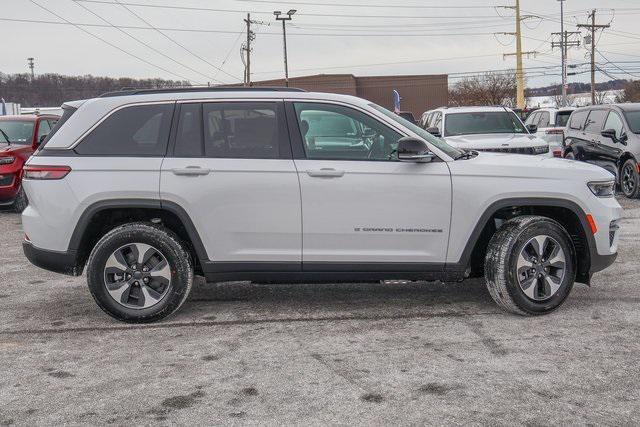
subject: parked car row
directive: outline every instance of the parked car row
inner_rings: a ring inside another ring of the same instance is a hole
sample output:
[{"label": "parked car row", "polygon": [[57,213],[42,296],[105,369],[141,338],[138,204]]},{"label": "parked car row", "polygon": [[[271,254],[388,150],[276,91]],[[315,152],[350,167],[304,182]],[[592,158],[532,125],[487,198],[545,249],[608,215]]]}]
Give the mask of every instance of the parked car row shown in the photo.
[{"label": "parked car row", "polygon": [[23,167],[25,163],[52,130],[60,117],[53,115],[35,115],[0,116],[0,206],[13,207],[17,212],[21,212],[26,208],[28,201],[22,186]]}]

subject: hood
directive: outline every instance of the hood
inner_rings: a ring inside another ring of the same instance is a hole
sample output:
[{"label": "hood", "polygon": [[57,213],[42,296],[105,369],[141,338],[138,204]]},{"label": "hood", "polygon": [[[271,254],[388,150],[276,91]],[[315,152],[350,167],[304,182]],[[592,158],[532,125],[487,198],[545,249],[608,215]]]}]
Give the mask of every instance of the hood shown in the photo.
[{"label": "hood", "polygon": [[526,156],[510,154],[479,152],[476,157],[468,160],[459,160],[449,163],[455,166],[455,175],[468,175],[531,179],[538,181],[549,180],[558,180],[603,181],[614,179],[613,175],[603,168],[584,162],[559,158],[536,156]]},{"label": "hood", "polygon": [[548,143],[534,135],[528,134],[521,134],[508,133],[504,134],[476,134],[453,136],[448,136],[444,137],[445,141],[451,145],[456,147],[468,149],[496,149],[519,148],[544,146]]}]

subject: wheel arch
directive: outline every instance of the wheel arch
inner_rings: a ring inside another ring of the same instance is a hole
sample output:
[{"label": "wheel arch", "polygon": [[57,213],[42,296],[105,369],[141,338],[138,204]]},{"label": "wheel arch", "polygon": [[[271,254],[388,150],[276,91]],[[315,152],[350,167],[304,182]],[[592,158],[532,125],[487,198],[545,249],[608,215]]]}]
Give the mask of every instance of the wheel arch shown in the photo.
[{"label": "wheel arch", "polygon": [[459,260],[456,264],[458,269],[473,276],[480,276],[483,272],[483,264],[489,241],[503,222],[514,217],[524,215],[538,215],[550,218],[558,222],[566,229],[570,236],[576,252],[576,282],[589,283],[592,255],[596,249],[594,238],[586,218],[586,214],[579,205],[569,200],[554,198],[510,198],[496,201],[485,210],[476,224]]},{"label": "wheel arch", "polygon": [[77,254],[76,265],[81,273],[91,251],[97,242],[105,233],[118,226],[129,222],[148,221],[160,222],[164,226],[174,232],[187,246],[193,258],[197,268],[208,260],[207,253],[197,230],[186,211],[176,203],[151,199],[111,199],[97,202],[87,207],[81,215],[71,236],[68,251]]}]

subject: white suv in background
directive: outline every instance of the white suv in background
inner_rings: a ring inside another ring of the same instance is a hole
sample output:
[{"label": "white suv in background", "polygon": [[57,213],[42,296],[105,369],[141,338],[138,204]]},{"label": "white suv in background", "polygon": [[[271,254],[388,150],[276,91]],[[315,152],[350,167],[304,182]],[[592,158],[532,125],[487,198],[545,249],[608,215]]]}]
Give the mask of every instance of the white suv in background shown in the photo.
[{"label": "white suv in background", "polygon": [[520,314],[544,314],[557,308],[567,298],[575,281],[589,283],[592,274],[607,267],[616,259],[621,208],[613,196],[613,177],[604,169],[584,163],[542,157],[470,152],[453,147],[393,113],[364,99],[341,95],[266,88],[197,88],[164,90],[131,90],[64,104],[64,114],[48,141],[33,155],[24,169],[24,186],[30,203],[23,213],[24,253],[35,266],[75,276],[86,270],[89,289],[100,308],[113,317],[128,322],[152,322],[175,312],[189,295],[195,273],[211,281],[248,280],[263,281],[304,281],[431,280],[454,281],[484,276],[491,296],[505,309]]},{"label": "white suv in background", "polygon": [[576,108],[567,107],[565,108],[543,108],[536,110],[529,115],[524,123],[532,130],[534,125],[536,129],[535,134],[541,139],[549,143],[550,149],[554,157],[562,157],[563,143],[567,123],[571,114]]},{"label": "white suv in background", "polygon": [[443,138],[449,145],[467,150],[487,151],[535,155],[549,156],[549,144],[532,134],[513,111],[505,107],[442,107],[425,113],[422,118],[423,126],[427,131],[435,136]]}]

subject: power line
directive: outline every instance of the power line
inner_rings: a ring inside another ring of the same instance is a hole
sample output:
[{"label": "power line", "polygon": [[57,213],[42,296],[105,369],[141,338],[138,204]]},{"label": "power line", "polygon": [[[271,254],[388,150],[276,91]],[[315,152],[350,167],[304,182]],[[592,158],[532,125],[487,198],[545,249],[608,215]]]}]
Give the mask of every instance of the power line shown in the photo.
[{"label": "power line", "polygon": [[[158,54],[183,67],[195,73],[208,79],[212,78],[211,77],[173,58],[140,39],[134,36],[123,29],[118,28],[109,21],[87,7],[79,3],[77,0],[73,0],[75,4],[76,4],[107,24],[121,32],[130,38],[136,41],[151,50]],[[215,80],[221,83],[225,83],[219,80]]]},{"label": "power line", "polygon": [[[217,71],[222,72],[226,75],[234,79],[237,79],[237,77],[230,74],[225,71],[216,65],[194,52],[163,32],[163,31],[159,29],[154,26],[148,21],[134,11],[130,8],[118,0],[114,0],[118,3],[131,14],[136,17],[158,33],[178,46],[188,53],[205,63],[216,69]],[[215,82],[220,80],[215,80],[217,74],[213,76]]]},{"label": "power line", "polygon": [[[378,8],[409,9],[482,9],[493,8],[493,6],[453,6],[431,5],[380,5],[348,3],[331,3],[296,1],[279,1],[276,3],[281,4],[310,5],[336,7],[355,7]],[[273,4],[273,0],[236,0],[240,2]]]},{"label": "power line", "polygon": [[92,33],[78,25],[73,23],[69,21],[65,18],[49,9],[41,5],[34,0],[28,0],[32,3],[44,10],[82,31],[87,34],[120,51],[151,66],[169,74],[191,83],[197,83],[183,76],[173,72],[167,69],[157,65],[123,49],[116,45],[102,38],[97,35]]}]

